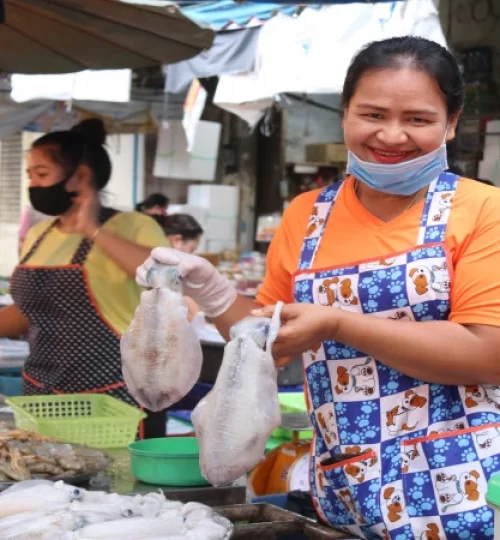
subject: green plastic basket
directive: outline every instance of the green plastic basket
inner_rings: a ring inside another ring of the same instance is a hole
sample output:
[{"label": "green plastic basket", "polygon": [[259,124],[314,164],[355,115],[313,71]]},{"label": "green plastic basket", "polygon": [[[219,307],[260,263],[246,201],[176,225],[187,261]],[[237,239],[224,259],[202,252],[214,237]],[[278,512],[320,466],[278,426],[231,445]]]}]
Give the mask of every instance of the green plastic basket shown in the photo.
[{"label": "green plastic basket", "polygon": [[135,442],[128,446],[131,456],[131,465],[134,476],[139,480],[149,484],[169,486],[204,486],[209,484],[201,472],[199,462],[199,446],[196,437],[166,437],[168,438],[150,439]]},{"label": "green plastic basket", "polygon": [[134,407],[105,394],[67,394],[63,395],[29,396],[11,397],[5,401],[12,408],[17,428],[36,432],[42,435],[60,440],[96,448],[121,448],[126,447],[135,440],[139,423],[147,415]]}]

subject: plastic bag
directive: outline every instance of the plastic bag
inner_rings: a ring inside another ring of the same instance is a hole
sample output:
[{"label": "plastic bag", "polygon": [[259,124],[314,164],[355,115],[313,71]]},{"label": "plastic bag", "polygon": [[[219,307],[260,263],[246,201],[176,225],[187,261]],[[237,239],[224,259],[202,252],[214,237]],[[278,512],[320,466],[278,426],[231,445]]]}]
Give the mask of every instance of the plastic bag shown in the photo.
[{"label": "plastic bag", "polygon": [[153,411],[163,410],[173,405],[187,395],[199,378],[202,365],[202,352],[200,343],[187,317],[188,311],[181,292],[181,277],[175,268],[155,264],[149,271],[147,278],[151,288],[141,294],[141,299],[132,323],[123,336],[121,342],[122,363],[124,379],[131,394],[140,404]]},{"label": "plastic bag", "polygon": [[272,319],[248,317],[230,329],[231,340],[225,347],[223,361],[214,388],[196,407],[191,417],[200,446],[200,465],[202,473],[209,482],[216,486],[226,485],[234,481],[252,469],[264,455],[266,443],[272,431],[281,424],[281,415],[278,397],[277,370],[270,350],[279,329],[282,304],[278,304]]}]

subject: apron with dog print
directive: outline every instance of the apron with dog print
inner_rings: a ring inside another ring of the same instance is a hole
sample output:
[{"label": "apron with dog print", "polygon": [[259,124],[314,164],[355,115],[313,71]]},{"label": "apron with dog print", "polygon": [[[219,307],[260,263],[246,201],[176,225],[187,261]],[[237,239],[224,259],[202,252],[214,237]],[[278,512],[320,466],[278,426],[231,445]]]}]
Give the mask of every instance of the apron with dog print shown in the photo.
[{"label": "apron with dog print", "polygon": [[[487,482],[492,474],[500,471],[500,385],[446,386],[413,379],[342,343],[325,342],[304,354],[306,402],[315,431],[310,468],[310,480],[313,500],[319,517],[326,522],[362,538],[406,539],[485,538],[493,536],[493,512],[484,504]],[[445,172],[430,185],[414,249],[346,267],[313,269],[314,260],[340,185],[329,186],[321,192],[313,208],[301,254],[300,265],[294,279],[295,302],[313,303],[412,323],[435,320],[447,320],[450,310],[449,293],[453,278],[450,258],[444,242],[452,201],[458,182],[457,176]]]}]

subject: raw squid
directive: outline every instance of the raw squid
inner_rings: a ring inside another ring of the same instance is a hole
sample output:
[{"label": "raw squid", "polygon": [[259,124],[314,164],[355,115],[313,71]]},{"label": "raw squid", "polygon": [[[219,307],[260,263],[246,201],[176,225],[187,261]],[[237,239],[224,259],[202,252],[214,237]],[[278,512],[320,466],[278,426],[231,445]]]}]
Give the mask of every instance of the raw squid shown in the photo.
[{"label": "raw squid", "polygon": [[270,350],[279,329],[282,304],[278,304],[272,319],[246,318],[231,329],[231,340],[225,347],[223,361],[215,384],[212,390],[197,406],[193,412],[192,419],[200,446],[200,466],[203,474],[210,483],[216,486],[229,484],[252,469],[264,455],[265,445],[271,433],[281,422],[280,408],[278,399],[277,372]]},{"label": "raw squid", "polygon": [[131,394],[140,404],[153,411],[166,409],[180,400],[190,391],[199,378],[202,364],[202,352],[200,343],[187,318],[187,307],[181,294],[180,277],[177,270],[156,264],[148,273],[148,279],[151,289],[142,293],[140,304],[136,311],[132,324],[122,337],[121,350],[124,379]]},{"label": "raw squid", "polygon": [[207,506],[197,503],[189,503],[185,505],[179,502],[167,500],[162,493],[151,493],[143,495],[125,496],[100,492],[94,493],[59,482],[55,483],[40,481],[26,481],[0,494],[0,510],[5,506],[8,510],[0,520],[0,538],[7,540],[96,540],[100,539],[141,540],[225,540],[232,528],[232,524]]}]

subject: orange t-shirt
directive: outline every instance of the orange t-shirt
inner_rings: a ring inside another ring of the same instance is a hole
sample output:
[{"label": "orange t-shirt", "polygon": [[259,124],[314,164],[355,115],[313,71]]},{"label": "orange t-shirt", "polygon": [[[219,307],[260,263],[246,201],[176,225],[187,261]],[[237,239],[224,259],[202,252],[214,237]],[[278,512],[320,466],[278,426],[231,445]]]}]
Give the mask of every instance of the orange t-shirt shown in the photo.
[{"label": "orange t-shirt", "polygon": [[[451,288],[451,312],[449,320],[461,324],[482,324],[500,326],[500,189],[467,179],[460,179],[453,201],[445,241],[451,255],[453,267],[453,278]],[[360,262],[410,250],[416,246],[419,228],[424,205],[423,201],[388,223],[381,221],[366,210],[355,196],[353,178],[348,178],[339,193],[325,228],[314,262],[313,269],[349,266]],[[263,305],[273,304],[280,300],[289,303],[293,302],[293,275],[297,270],[308,220],[320,190],[315,190],[295,198],[284,213],[282,222],[270,246],[267,259],[267,273],[263,284],[257,296],[257,302]]]}]

